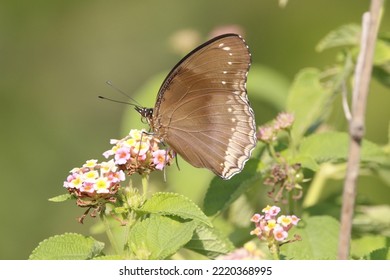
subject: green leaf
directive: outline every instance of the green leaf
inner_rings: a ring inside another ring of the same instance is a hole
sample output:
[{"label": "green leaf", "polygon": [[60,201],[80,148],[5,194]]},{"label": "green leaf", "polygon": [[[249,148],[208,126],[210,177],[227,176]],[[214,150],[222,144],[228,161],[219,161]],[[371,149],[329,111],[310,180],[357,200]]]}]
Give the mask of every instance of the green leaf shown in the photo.
[{"label": "green leaf", "polygon": [[390,62],[386,64],[381,66],[374,66],[373,69],[373,77],[375,78],[381,83],[385,86],[390,87]]},{"label": "green leaf", "polygon": [[339,230],[339,224],[337,220],[328,216],[313,216],[299,222],[298,227],[294,228],[289,231],[289,236],[293,236],[293,234],[299,234],[302,239],[303,240],[283,245],[281,248],[281,252],[286,259],[301,260],[319,260],[336,259],[337,257]]},{"label": "green leaf", "polygon": [[164,216],[152,215],[152,216],[142,221],[136,223],[131,229],[129,233],[129,247],[133,252],[136,259],[165,259],[173,254],[187,243],[191,238],[196,225],[196,223],[192,221],[185,221]]},{"label": "green leaf", "polygon": [[264,66],[256,65],[252,65],[248,75],[247,90],[251,99],[258,99],[266,102],[278,111],[281,111],[285,106],[288,90],[290,83],[287,78],[286,78],[279,73],[272,69]]},{"label": "green leaf", "polygon": [[259,161],[258,159],[250,159],[246,164],[244,169],[239,174],[235,175],[232,179],[228,180],[223,180],[218,177],[214,177],[210,184],[209,188],[204,199],[204,213],[208,216],[212,216],[225,209],[232,203],[242,194],[246,192],[252,185],[253,182],[258,179],[259,176],[256,172]]},{"label": "green leaf", "polygon": [[[317,163],[346,161],[348,156],[349,146],[349,137],[347,133],[341,132],[327,132],[323,133],[319,133],[308,136],[302,142],[298,157],[312,157]],[[361,162],[373,162],[381,164],[389,163],[388,157],[378,144],[363,139],[361,153]]]},{"label": "green leaf", "polygon": [[234,249],[234,246],[229,239],[221,235],[217,229],[203,226],[198,226],[195,230],[194,234],[192,238],[185,246],[186,248],[199,253],[210,258],[215,258],[219,256],[219,255],[223,255],[228,253]]},{"label": "green leaf", "polygon": [[330,32],[318,43],[316,47],[316,51],[321,52],[327,49],[336,47],[347,46],[359,45],[360,42],[361,30],[360,26],[356,24],[348,24],[340,27]]},{"label": "green leaf", "polygon": [[390,62],[390,44],[387,42],[379,39],[376,41],[374,57],[374,62],[373,60],[374,65],[383,65]]},{"label": "green leaf", "polygon": [[390,175],[389,168],[385,168],[377,170],[378,179],[379,177],[386,185],[390,187]]},{"label": "green leaf", "polygon": [[287,111],[294,114],[295,120],[291,132],[294,143],[298,143],[301,137],[312,127],[322,120],[327,112],[331,109],[329,103],[332,91],[323,87],[320,82],[320,70],[313,68],[307,68],[302,70],[296,75],[287,100]]},{"label": "green leaf", "polygon": [[390,205],[369,205],[365,206],[358,206],[356,209],[355,216],[353,222],[354,227],[356,232],[363,233],[373,233],[384,236],[390,236]]},{"label": "green leaf", "polygon": [[48,200],[52,202],[61,202],[72,199],[74,197],[71,194],[67,193],[68,194],[64,194],[53,197],[49,199]]},{"label": "green leaf", "polygon": [[62,235],[57,235],[43,241],[34,249],[32,253],[29,257],[30,260],[85,260],[94,258],[101,255],[104,247],[104,243],[98,241],[91,237],[84,236],[80,234],[72,233],[66,233]]},{"label": "green leaf", "polygon": [[330,162],[338,162],[347,160],[348,146],[348,134],[340,132],[325,132],[311,135],[303,139],[299,152],[299,156],[305,156],[312,157],[317,163]]},{"label": "green leaf", "polygon": [[384,237],[385,236],[373,235],[366,235],[362,237],[357,239],[353,239],[351,242],[351,255],[353,258],[360,259],[367,258],[370,254],[376,250],[388,247],[388,238]]},{"label": "green leaf", "polygon": [[378,249],[370,253],[368,259],[371,260],[390,260],[390,248],[388,247],[386,248],[384,248]]},{"label": "green leaf", "polygon": [[320,167],[313,157],[305,155],[300,154],[296,156],[291,160],[289,160],[290,164],[291,162],[292,164],[297,163],[301,164],[302,168],[310,169],[310,170],[314,171],[318,171]]},{"label": "green leaf", "polygon": [[105,256],[99,256],[92,259],[94,260],[125,260],[124,256],[116,255],[103,255]]},{"label": "green leaf", "polygon": [[164,193],[160,192],[155,194],[149,199],[146,202],[139,210],[143,212],[158,214],[163,215],[174,215],[184,219],[191,219],[205,224],[212,227],[212,224],[207,217],[201,210],[197,205],[188,198],[182,195],[175,193]]}]

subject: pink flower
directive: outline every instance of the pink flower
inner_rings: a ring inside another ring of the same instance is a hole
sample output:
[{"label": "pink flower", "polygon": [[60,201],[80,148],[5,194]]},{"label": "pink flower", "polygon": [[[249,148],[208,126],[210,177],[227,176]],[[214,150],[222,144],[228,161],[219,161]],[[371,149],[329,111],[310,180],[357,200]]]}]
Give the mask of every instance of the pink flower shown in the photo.
[{"label": "pink flower", "polygon": [[109,180],[110,180],[114,183],[118,183],[122,181],[125,181],[126,177],[125,179],[125,173],[121,170],[118,171],[114,173],[112,173],[107,176]]},{"label": "pink flower", "polygon": [[253,241],[251,241],[246,243],[243,247],[237,249],[226,255],[221,255],[216,258],[219,260],[257,260],[264,259],[265,255],[262,250],[259,249]]},{"label": "pink flower", "polygon": [[274,141],[277,139],[276,136],[276,132],[273,127],[264,125],[264,126],[259,127],[259,129],[257,133],[257,139],[266,143],[269,143]]},{"label": "pink flower", "polygon": [[258,223],[263,217],[263,216],[257,213],[253,215],[251,219],[252,222]]},{"label": "pink flower", "polygon": [[294,119],[294,115],[289,113],[283,112],[281,114],[280,112],[276,118],[274,126],[275,129],[288,129],[293,125]]},{"label": "pink flower", "polygon": [[110,150],[108,150],[104,152],[103,155],[106,159],[107,158],[115,154],[114,151]]},{"label": "pink flower", "polygon": [[130,159],[131,154],[130,153],[130,149],[127,147],[122,147],[118,149],[115,154],[115,163],[118,164],[124,164],[126,163],[128,159]]},{"label": "pink flower", "polygon": [[155,167],[156,169],[161,170],[163,169],[166,163],[166,151],[164,150],[157,150],[152,153],[153,157],[153,162],[156,166]]},{"label": "pink flower", "polygon": [[275,206],[269,207],[271,206],[267,206],[267,207],[263,209],[263,211],[265,214],[265,218],[266,220],[273,219],[275,218],[277,214],[281,211],[280,207]]},{"label": "pink flower", "polygon": [[291,224],[293,225],[297,225],[300,220],[300,218],[296,217],[298,216],[293,215],[289,217],[291,218]]},{"label": "pink flower", "polygon": [[91,194],[95,192],[94,185],[91,183],[84,183],[80,189],[81,192],[90,193],[91,193]]},{"label": "pink flower", "polygon": [[82,181],[80,177],[80,175],[76,174],[72,174],[67,177],[67,182],[64,182],[64,187],[72,189],[79,189],[82,185]]},{"label": "pink flower", "polygon": [[70,184],[75,177],[74,178],[73,174],[71,174],[67,176],[66,181],[65,181],[63,186],[66,188],[69,188],[73,186],[70,186]]},{"label": "pink flower", "polygon": [[288,236],[288,235],[287,231],[284,230],[282,226],[278,225],[277,224],[273,230],[273,235],[275,239],[276,240],[280,242],[280,241],[284,241]]}]

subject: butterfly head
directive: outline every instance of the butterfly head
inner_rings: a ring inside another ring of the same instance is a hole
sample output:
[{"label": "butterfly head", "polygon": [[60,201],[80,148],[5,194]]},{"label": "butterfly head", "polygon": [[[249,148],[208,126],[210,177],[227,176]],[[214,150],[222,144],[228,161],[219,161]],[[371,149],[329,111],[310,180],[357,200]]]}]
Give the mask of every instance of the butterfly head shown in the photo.
[{"label": "butterfly head", "polygon": [[146,120],[147,123],[150,123],[151,118],[152,120],[153,112],[153,108],[149,108],[143,107],[135,106],[135,110],[140,114],[143,120]]}]

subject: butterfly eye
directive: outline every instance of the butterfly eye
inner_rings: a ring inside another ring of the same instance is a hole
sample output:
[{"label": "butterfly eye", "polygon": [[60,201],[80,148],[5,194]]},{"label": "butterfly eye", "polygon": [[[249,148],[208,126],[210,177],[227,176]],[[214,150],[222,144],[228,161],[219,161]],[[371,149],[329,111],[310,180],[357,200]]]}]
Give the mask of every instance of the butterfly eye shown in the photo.
[{"label": "butterfly eye", "polygon": [[153,109],[149,108],[147,108],[135,106],[135,110],[143,117],[141,118],[145,118],[148,119],[152,117],[153,113]]}]

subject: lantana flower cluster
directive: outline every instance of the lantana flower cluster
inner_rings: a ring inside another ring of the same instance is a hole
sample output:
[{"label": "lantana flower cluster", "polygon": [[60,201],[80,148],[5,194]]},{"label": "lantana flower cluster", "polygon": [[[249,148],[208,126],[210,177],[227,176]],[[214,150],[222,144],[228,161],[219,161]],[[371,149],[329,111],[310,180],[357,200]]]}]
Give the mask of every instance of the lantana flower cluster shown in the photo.
[{"label": "lantana flower cluster", "polygon": [[242,246],[244,247],[238,248],[228,254],[219,256],[215,259],[220,260],[258,260],[265,259],[267,255],[258,248],[257,247],[255,242],[251,241],[249,241]]},{"label": "lantana flower cluster", "polygon": [[293,215],[281,215],[277,217],[281,209],[276,206],[269,206],[269,205],[262,210],[263,215],[257,213],[252,216],[251,221],[255,223],[256,228],[250,232],[251,235],[255,235],[261,240],[267,241],[270,243],[278,242],[281,243],[285,242],[288,237],[288,232],[292,227],[297,225],[300,220],[297,216]]},{"label": "lantana flower cluster", "polygon": [[102,154],[107,158],[113,155],[115,164],[122,170],[124,170],[129,176],[135,173],[144,174],[148,174],[155,170],[163,170],[164,167],[171,164],[175,155],[174,151],[169,149],[160,149],[159,144],[160,144],[160,140],[147,132],[138,130],[131,130],[128,136],[120,140],[113,139],[109,142],[115,145],[110,149]]},{"label": "lantana flower cluster", "polygon": [[117,192],[121,182],[125,180],[125,173],[116,166],[113,160],[106,162],[98,163],[98,160],[89,160],[80,168],[73,168],[63,185],[69,192],[77,197],[77,204],[82,207],[101,205],[107,201],[113,201],[115,200],[114,196]]},{"label": "lantana flower cluster", "polygon": [[160,140],[144,131],[136,130],[131,130],[129,134],[124,138],[120,140],[110,140],[114,146],[110,149],[102,154],[107,158],[112,157],[109,161],[98,163],[98,160],[89,160],[81,167],[73,168],[64,183],[64,187],[77,199],[77,206],[86,207],[93,208],[98,212],[104,208],[104,204],[108,202],[116,202],[121,182],[125,181],[125,174],[131,175],[135,173],[146,175],[155,170],[163,170],[165,166],[170,165],[175,155],[174,151],[167,149],[159,149]]}]

